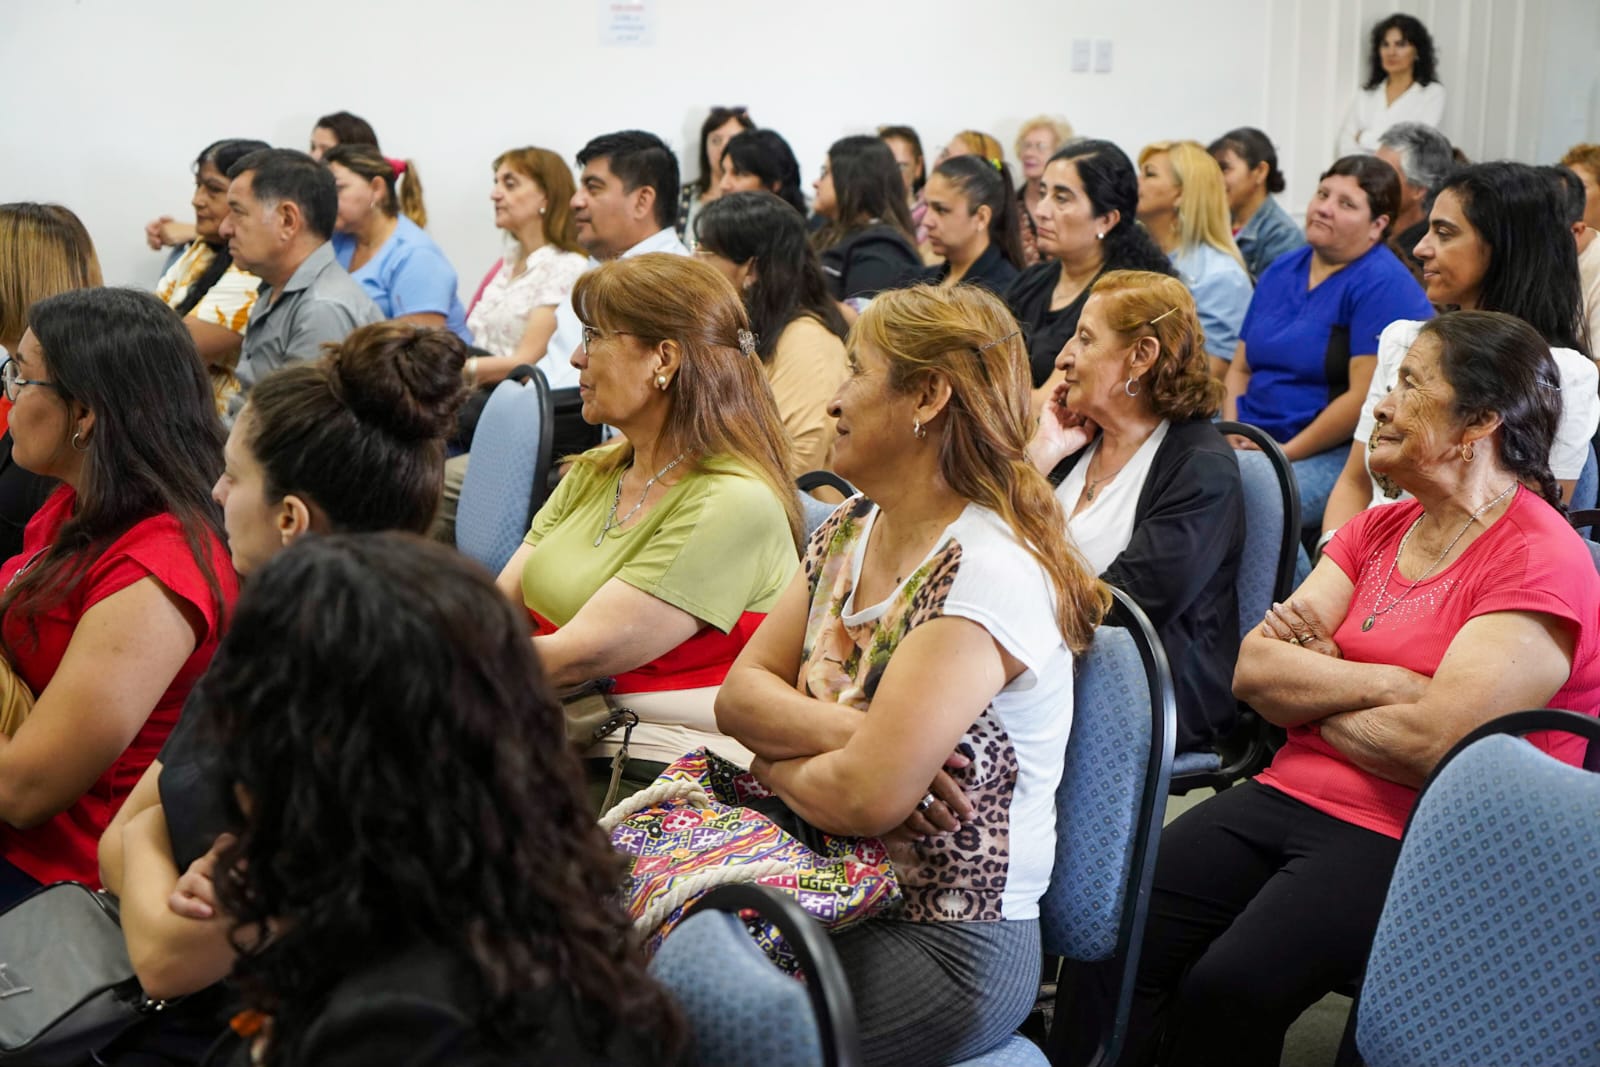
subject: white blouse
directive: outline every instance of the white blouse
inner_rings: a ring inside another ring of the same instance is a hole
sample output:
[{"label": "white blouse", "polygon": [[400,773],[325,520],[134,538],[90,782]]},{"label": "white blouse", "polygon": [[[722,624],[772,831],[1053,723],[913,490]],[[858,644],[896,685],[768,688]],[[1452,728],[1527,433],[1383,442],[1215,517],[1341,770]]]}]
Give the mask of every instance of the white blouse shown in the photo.
[{"label": "white blouse", "polygon": [[1379,139],[1393,125],[1404,122],[1420,123],[1437,129],[1442,121],[1446,100],[1445,87],[1437,81],[1426,85],[1414,82],[1390,105],[1387,100],[1386,84],[1381,83],[1373,89],[1357,91],[1336,141],[1336,157],[1374,153],[1380,147]]},{"label": "white blouse", "polygon": [[557,307],[566,302],[572,287],[589,266],[586,257],[545,244],[526,257],[522,273],[512,277],[516,251],[511,251],[483,292],[466,321],[475,344],[496,356],[513,356],[533,310],[542,306]]},{"label": "white blouse", "polygon": [[1095,496],[1080,513],[1072,514],[1087,482],[1087,474],[1101,442],[1097,437],[1056,489],[1056,494],[1069,518],[1068,531],[1075,545],[1084,556],[1094,574],[1102,574],[1126,548],[1131,539],[1138,501],[1156,455],[1169,430],[1170,422],[1163,419],[1122,469],[1112,479],[1097,484]]}]

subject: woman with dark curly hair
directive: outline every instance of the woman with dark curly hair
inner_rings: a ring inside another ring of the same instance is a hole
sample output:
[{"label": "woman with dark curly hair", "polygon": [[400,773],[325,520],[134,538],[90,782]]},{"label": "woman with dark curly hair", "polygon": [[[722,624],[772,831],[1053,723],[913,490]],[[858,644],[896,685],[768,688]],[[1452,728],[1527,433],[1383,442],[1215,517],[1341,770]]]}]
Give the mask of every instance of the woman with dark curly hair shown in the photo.
[{"label": "woman with dark curly hair", "polygon": [[546,684],[523,622],[480,568],[446,547],[413,536],[385,533],[315,538],[274,559],[253,577],[212,670],[197,689],[193,710],[209,718],[235,833],[215,865],[217,894],[241,957],[234,974],[249,1006],[267,1017],[251,1044],[251,1062],[268,1064],[672,1064],[684,1062],[685,1030],[667,994],[651,980],[629,941],[627,916],[616,900],[621,866],[586,804],[579,766],[566,739],[561,707]]},{"label": "woman with dark curly hair", "polygon": [[1202,747],[1231,728],[1237,704],[1231,696],[1231,675],[1239,644],[1235,586],[1245,537],[1242,486],[1237,460],[1211,420],[1221,404],[1222,384],[1211,377],[1194,299],[1180,280],[1149,272],[1117,271],[1105,275],[1093,286],[1074,335],[1056,362],[1066,378],[1055,390],[1027,450],[1030,460],[1046,475],[1060,467],[1058,494],[1073,541],[1102,580],[1129,593],[1159,629],[1178,689],[1179,751]]},{"label": "woman with dark curly hair", "polygon": [[1340,157],[1360,153],[1376,153],[1383,133],[1396,123],[1415,122],[1438,129],[1444,113],[1446,98],[1444,86],[1437,79],[1435,46],[1425,25],[1410,15],[1394,14],[1376,24],[1371,32],[1366,83],[1353,100],[1336,142],[1335,154]]}]

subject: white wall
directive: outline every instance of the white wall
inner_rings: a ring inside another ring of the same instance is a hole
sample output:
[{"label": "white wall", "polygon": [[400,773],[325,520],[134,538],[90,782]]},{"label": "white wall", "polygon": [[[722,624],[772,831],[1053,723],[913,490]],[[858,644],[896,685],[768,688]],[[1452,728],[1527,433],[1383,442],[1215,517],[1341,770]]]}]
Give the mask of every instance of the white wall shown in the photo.
[{"label": "white wall", "polygon": [[[1009,145],[1022,118],[1039,111],[1064,113],[1082,134],[1110,137],[1131,153],[1157,138],[1190,137],[1206,142],[1234,125],[1260,125],[1278,141],[1291,184],[1285,201],[1296,215],[1330,156],[1334,132],[1359,77],[1366,31],[1391,0],[1007,0],[986,4],[965,0],[822,0],[786,5],[710,0],[653,0],[657,31],[651,48],[602,47],[597,0],[286,0],[228,5],[196,0],[0,0],[0,200],[54,199],[80,212],[96,240],[109,282],[151,284],[163,258],[142,246],[141,226],[157,213],[187,214],[188,165],[199,148],[219,137],[248,136],[302,148],[317,114],[347,108],[372,121],[388,153],[414,159],[424,180],[432,231],[456,264],[466,294],[500,252],[487,203],[490,160],[506,147],[533,142],[572,156],[592,134],[631,125],[656,131],[691,162],[698,123],[709,103],[737,103],[791,140],[809,183],[831,140],[888,121],[916,125],[933,151],[959,128],[986,128]],[[1423,17],[1439,36],[1451,98],[1445,129],[1477,159],[1509,154],[1546,159],[1584,130],[1594,139],[1600,26],[1595,0],[1424,0],[1396,5]],[[1112,73],[1071,73],[1068,58],[1075,37],[1113,41]],[[1547,48],[1560,48],[1558,69],[1539,62]]]}]

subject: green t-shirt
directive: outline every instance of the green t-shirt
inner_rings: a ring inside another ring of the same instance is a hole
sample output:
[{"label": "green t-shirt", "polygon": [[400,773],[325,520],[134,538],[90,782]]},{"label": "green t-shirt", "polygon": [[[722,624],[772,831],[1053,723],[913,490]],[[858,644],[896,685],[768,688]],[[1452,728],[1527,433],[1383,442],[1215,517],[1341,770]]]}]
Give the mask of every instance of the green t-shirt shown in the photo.
[{"label": "green t-shirt", "polygon": [[[605,582],[614,577],[691,615],[727,634],[746,612],[768,613],[799,564],[784,506],[765,482],[738,461],[715,456],[688,473],[635,525],[609,531],[598,548],[594,542],[610,514],[621,472],[602,474],[586,463],[574,466],[536,516],[525,543],[536,546],[520,577],[527,608],[558,627],[566,625]],[[634,502],[624,500],[618,512],[624,515]]]}]

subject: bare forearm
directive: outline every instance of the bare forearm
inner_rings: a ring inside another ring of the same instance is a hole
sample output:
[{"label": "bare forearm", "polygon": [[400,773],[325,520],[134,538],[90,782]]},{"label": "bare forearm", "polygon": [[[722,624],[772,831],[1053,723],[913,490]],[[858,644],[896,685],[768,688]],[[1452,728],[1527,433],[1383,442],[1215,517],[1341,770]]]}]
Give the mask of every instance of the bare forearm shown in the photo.
[{"label": "bare forearm", "polygon": [[1285,727],[1300,725],[1339,713],[1396,703],[1411,696],[1426,681],[1408,670],[1390,665],[1347,661],[1251,632],[1242,647],[1234,679],[1234,694],[1272,723]]},{"label": "bare forearm", "polygon": [[1415,788],[1421,785],[1448,747],[1440,747],[1439,738],[1414,728],[1416,717],[1422,710],[1417,704],[1381,706],[1336,714],[1325,719],[1320,726],[1321,738],[1360,768],[1382,779]]},{"label": "bare forearm", "polygon": [[155,817],[142,817],[130,823],[124,835],[126,877],[121,902],[121,922],[132,964],[147,994],[159,999],[196,992],[226,977],[232,969],[235,953],[228,939],[229,919],[220,916],[207,920],[190,919],[171,912],[167,902],[180,877],[171,853],[166,824],[158,809]]},{"label": "bare forearm", "polygon": [[1336,530],[1351,518],[1365,510],[1371,502],[1371,488],[1365,466],[1365,446],[1354,444],[1345,466],[1331,491],[1324,512],[1322,532],[1326,533]]},{"label": "bare forearm", "polygon": [[864,717],[855,709],[821,701],[801,693],[774,673],[754,666],[732,670],[718,693],[716,708],[718,728],[759,756],[773,761],[811,756],[844,748]]},{"label": "bare forearm", "polygon": [[1363,397],[1352,390],[1348,390],[1334,400],[1307,426],[1284,446],[1285,455],[1292,460],[1304,459],[1329,450],[1341,444],[1349,444],[1359,416]]},{"label": "bare forearm", "polygon": [[908,812],[894,814],[881,803],[885,791],[852,772],[853,762],[845,752],[838,752],[778,761],[757,758],[751,770],[781,797],[787,805],[810,824],[826,832],[852,836],[876,836],[892,830],[904,820]]}]

